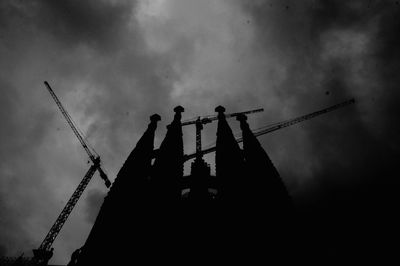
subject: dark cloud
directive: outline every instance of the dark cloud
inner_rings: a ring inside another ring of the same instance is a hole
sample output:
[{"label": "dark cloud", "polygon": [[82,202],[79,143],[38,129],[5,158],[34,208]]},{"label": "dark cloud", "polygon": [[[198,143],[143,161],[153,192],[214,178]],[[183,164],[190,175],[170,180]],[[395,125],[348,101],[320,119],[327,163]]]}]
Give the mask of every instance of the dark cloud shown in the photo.
[{"label": "dark cloud", "polygon": [[[265,113],[251,116],[249,123],[254,128],[321,109],[352,97],[356,98],[356,105],[260,138],[304,214],[303,231],[321,232],[321,237],[313,237],[323,255],[337,245],[361,244],[357,241],[345,243],[338,239],[353,229],[358,238],[364,229],[374,225],[366,222],[370,210],[372,216],[388,218],[383,209],[396,208],[395,190],[398,186],[395,167],[398,160],[399,144],[397,120],[398,109],[399,29],[399,6],[397,1],[205,1],[191,0],[153,1],[0,1],[0,116],[2,123],[0,130],[0,240],[9,255],[37,247],[88,168],[84,152],[42,85],[47,79],[69,112],[102,157],[104,165],[112,180],[147,125],[151,114],[158,113],[163,117],[155,138],[157,147],[165,133],[165,126],[172,118],[172,108],[181,103],[185,108],[184,118],[213,113],[215,105],[223,104],[229,112],[264,107]],[[75,248],[82,246],[106,189],[96,175],[83,196],[84,204],[77,205],[56,242],[55,262],[64,263]],[[194,145],[193,129],[185,129],[185,151],[190,152]],[[215,141],[215,125],[210,125],[204,131],[203,140],[205,144]],[[231,125],[237,131],[237,122],[232,120]],[[364,223],[364,228],[355,226]]]},{"label": "dark cloud", "polygon": [[[15,255],[21,252],[30,255],[32,249],[38,247],[87,170],[85,153],[42,84],[47,79],[70,114],[102,157],[104,165],[112,179],[147,124],[152,113],[159,112],[167,121],[173,106],[168,100],[168,92],[175,75],[170,65],[169,56],[148,55],[135,18],[135,1],[96,1],[81,3],[77,1],[0,1],[0,18],[0,89],[2,96],[0,100],[0,115],[2,119],[0,163],[0,213],[2,217],[0,227],[0,243],[7,248],[7,255]],[[106,189],[96,173],[91,183],[81,200],[84,204],[77,204],[54,245],[57,251],[53,261],[65,263],[76,248],[82,245],[97,211],[96,202],[101,202],[101,191]]]},{"label": "dark cloud", "polygon": [[[19,104],[24,103],[28,105],[15,87],[7,81],[0,79],[0,83],[2,95],[0,102],[0,117],[2,121],[2,126],[0,130],[0,139],[5,140],[0,143],[0,216],[0,238],[10,254],[14,255],[19,252],[28,249],[32,246],[33,242],[30,236],[31,232],[24,222],[25,220],[30,219],[36,215],[35,210],[41,206],[40,202],[31,201],[31,197],[35,198],[40,197],[45,201],[49,199],[47,195],[51,194],[48,190],[48,188],[43,182],[42,176],[43,168],[39,161],[36,149],[40,146],[46,135],[46,131],[48,126],[45,121],[50,118],[49,114],[38,111],[32,111],[28,119],[23,120],[21,116]],[[47,206],[51,207],[54,205],[50,202]]]},{"label": "dark cloud", "polygon": [[[302,113],[318,102],[328,104],[352,97],[356,98],[356,106],[327,115],[323,118],[314,120],[303,126],[308,154],[304,161],[311,162],[312,166],[307,183],[292,190],[301,210],[305,211],[303,225],[310,237],[314,232],[316,245],[312,245],[321,255],[358,257],[362,252],[375,252],[375,256],[380,256],[384,249],[390,257],[392,250],[387,244],[380,246],[375,243],[391,241],[383,234],[398,234],[391,221],[397,221],[392,211],[399,203],[395,191],[399,184],[396,172],[396,167],[399,157],[399,143],[397,122],[399,93],[398,89],[399,79],[395,72],[399,65],[398,34],[400,24],[396,18],[400,11],[397,1],[284,1],[262,1],[248,7],[258,27],[260,45],[268,45],[272,38],[283,58],[291,58],[290,63],[289,77],[281,88],[280,96],[294,99],[296,112]],[[298,168],[290,169],[293,164],[281,164],[283,177],[298,176]],[[386,226],[384,233],[379,235],[377,227]],[[289,153],[294,157],[300,151],[295,148]],[[278,144],[265,143],[271,145],[286,145],[284,140]],[[264,29],[271,27],[275,29],[271,32]],[[289,5],[291,9],[285,9],[282,5]],[[366,243],[366,234],[371,238]]]},{"label": "dark cloud", "polygon": [[[354,1],[346,3],[339,1],[308,1],[300,3],[296,1],[258,1],[257,4],[245,5],[252,14],[258,30],[260,43],[275,42],[274,48],[279,50],[283,58],[294,58],[289,61],[289,76],[279,89],[280,98],[294,98],[297,112],[302,113],[319,103],[328,104],[352,97],[356,97],[358,106],[357,110],[346,112],[342,125],[333,122],[343,117],[343,113],[339,112],[332,114],[322,122],[313,122],[307,130],[312,137],[313,152],[323,151],[324,145],[328,149],[332,149],[332,141],[323,142],[320,138],[335,138],[340,143],[340,136],[353,137],[365,138],[364,141],[352,139],[355,148],[372,147],[378,150],[392,150],[397,140],[392,132],[396,132],[393,117],[397,113],[395,101],[398,97],[393,84],[398,84],[396,75],[392,71],[398,66],[398,53],[396,47],[396,32],[399,26],[394,17],[399,12],[395,1]],[[345,152],[343,157],[357,159],[354,153]],[[326,126],[326,130],[320,133],[321,126]],[[271,39],[271,32],[265,29],[273,27]],[[283,7],[290,6],[290,11]],[[266,15],[272,13],[272,18]],[[346,125],[353,129],[348,130]],[[387,142],[388,137],[392,142]],[[314,156],[322,158],[326,156]]]},{"label": "dark cloud", "polygon": [[22,26],[32,31],[42,31],[49,34],[61,45],[67,47],[82,45],[87,45],[96,48],[103,52],[120,48],[120,41],[127,29],[130,20],[131,12],[135,5],[135,1],[118,1],[114,2],[106,1],[88,1],[82,2],[74,0],[70,1],[3,1],[1,8],[2,18],[3,25],[13,28],[14,23],[24,24]]}]

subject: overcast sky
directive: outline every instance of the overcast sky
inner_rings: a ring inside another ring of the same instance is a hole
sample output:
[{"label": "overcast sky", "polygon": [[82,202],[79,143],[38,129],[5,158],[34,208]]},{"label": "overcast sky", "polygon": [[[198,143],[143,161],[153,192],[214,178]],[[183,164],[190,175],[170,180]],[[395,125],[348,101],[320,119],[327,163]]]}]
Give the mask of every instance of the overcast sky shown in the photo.
[{"label": "overcast sky", "polygon": [[[398,118],[400,44],[399,1],[269,0],[125,0],[54,1],[50,0],[1,0],[0,8],[0,255],[31,255],[31,249],[37,248],[89,167],[87,156],[46,90],[42,81],[48,81],[76,123],[102,158],[103,164],[112,180],[148,124],[150,115],[157,113],[163,116],[156,135],[156,147],[165,135],[165,127],[173,118],[172,108],[179,104],[185,108],[184,119],[213,113],[217,105],[225,106],[228,113],[262,107],[266,110],[249,118],[250,126],[254,128],[309,113],[354,97],[357,104],[260,138],[299,208],[315,206],[315,202],[345,201],[362,187],[374,187],[384,184],[396,184],[393,171],[400,149]],[[106,189],[96,173],[54,244],[55,252],[52,263],[66,264],[72,252],[84,244]],[[185,153],[194,152],[194,128],[184,129]],[[215,126],[207,126],[203,139],[204,144],[215,141]],[[231,120],[231,125],[237,131],[237,121]],[[210,164],[214,157],[208,156]]]}]

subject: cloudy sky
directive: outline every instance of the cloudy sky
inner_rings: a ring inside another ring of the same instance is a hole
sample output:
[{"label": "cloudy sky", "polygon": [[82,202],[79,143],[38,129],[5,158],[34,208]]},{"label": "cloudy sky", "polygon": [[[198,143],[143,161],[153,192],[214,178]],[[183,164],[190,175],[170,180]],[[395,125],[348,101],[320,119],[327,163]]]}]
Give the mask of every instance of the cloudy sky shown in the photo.
[{"label": "cloudy sky", "polygon": [[[300,1],[272,0],[89,0],[85,1],[19,0],[1,0],[0,8],[0,255],[31,255],[31,249],[38,247],[63,207],[89,167],[87,156],[43,85],[44,80],[48,81],[88,140],[102,157],[103,164],[112,180],[148,124],[150,114],[159,113],[162,117],[156,139],[157,147],[165,134],[165,127],[173,118],[172,108],[179,104],[185,107],[184,119],[213,113],[218,104],[232,112],[264,107],[264,113],[250,116],[249,123],[253,128],[305,114],[356,97],[357,104],[260,138],[261,142],[280,172],[299,209],[326,220],[342,221],[344,214],[358,209],[362,218],[367,205],[391,202],[394,207],[392,194],[398,184],[394,170],[400,149],[398,113],[400,55],[399,48],[399,1],[386,0],[304,0]],[[55,252],[52,263],[66,264],[72,252],[84,244],[106,189],[96,173],[54,244]],[[194,132],[190,128],[184,130],[185,152],[194,152]],[[215,126],[208,126],[202,139],[205,144],[215,141]],[[237,130],[237,121],[231,121],[231,126]],[[382,214],[375,205],[372,213]],[[207,156],[210,164],[214,156]],[[360,220],[353,214],[355,223]]]}]

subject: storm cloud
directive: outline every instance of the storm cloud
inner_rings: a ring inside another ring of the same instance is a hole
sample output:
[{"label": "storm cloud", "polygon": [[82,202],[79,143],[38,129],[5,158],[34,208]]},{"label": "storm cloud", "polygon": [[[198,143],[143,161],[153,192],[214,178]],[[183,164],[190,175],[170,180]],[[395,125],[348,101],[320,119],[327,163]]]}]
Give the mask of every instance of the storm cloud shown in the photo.
[{"label": "storm cloud", "polygon": [[[359,243],[363,230],[370,225],[367,214],[387,220],[394,218],[386,211],[397,206],[395,194],[399,183],[395,169],[400,148],[398,119],[399,79],[398,71],[400,58],[398,33],[400,29],[398,1],[340,1],[328,0],[282,1],[274,0],[240,1],[182,0],[20,1],[4,0],[0,4],[0,140],[0,252],[9,255],[29,254],[31,249],[38,247],[57,216],[89,167],[86,155],[45,89],[43,81],[48,80],[70,114],[100,155],[111,179],[115,177],[122,164],[149,122],[149,116],[156,112],[163,116],[155,138],[157,147],[165,134],[165,127],[172,119],[172,108],[179,104],[185,107],[184,119],[200,115],[213,114],[216,106],[221,104],[230,112],[262,107],[266,112],[249,117],[250,126],[255,128],[308,113],[354,97],[355,105],[259,138],[283,178],[304,220],[300,224],[306,228],[332,229],[331,233],[325,233],[314,239],[328,245],[327,250],[346,253],[351,247],[339,238],[355,232],[349,243]],[[66,264],[72,251],[83,245],[106,189],[96,174],[56,240],[53,263]],[[194,133],[192,128],[184,131],[185,153],[194,152]],[[204,130],[203,140],[205,144],[215,141],[215,124]],[[238,129],[237,121],[231,121],[232,128]]]}]

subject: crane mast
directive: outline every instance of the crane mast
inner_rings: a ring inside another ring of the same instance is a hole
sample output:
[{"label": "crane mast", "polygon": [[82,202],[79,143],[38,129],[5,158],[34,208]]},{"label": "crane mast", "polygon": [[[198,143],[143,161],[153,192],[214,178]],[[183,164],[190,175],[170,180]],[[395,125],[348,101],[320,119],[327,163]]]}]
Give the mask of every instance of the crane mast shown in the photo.
[{"label": "crane mast", "polygon": [[[348,105],[355,103],[355,99],[350,99],[350,100],[343,102],[321,110],[308,114],[289,120],[270,125],[254,130],[253,129],[253,134],[257,137],[277,130],[308,120],[320,115],[327,113]],[[201,151],[202,155],[210,153],[216,151],[216,146],[212,146]],[[197,152],[184,156],[184,161],[186,161],[194,158],[197,156]],[[239,143],[243,141],[243,137],[240,137],[235,139]]]},{"label": "crane mast", "polygon": [[93,164],[89,169],[80,183],[70,198],[62,211],[39,247],[39,250],[49,250],[58,234],[69,216],[80,197],[90,181],[96,170],[97,165]]}]

